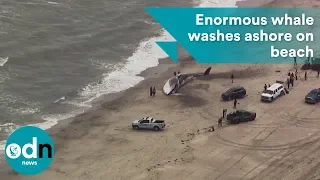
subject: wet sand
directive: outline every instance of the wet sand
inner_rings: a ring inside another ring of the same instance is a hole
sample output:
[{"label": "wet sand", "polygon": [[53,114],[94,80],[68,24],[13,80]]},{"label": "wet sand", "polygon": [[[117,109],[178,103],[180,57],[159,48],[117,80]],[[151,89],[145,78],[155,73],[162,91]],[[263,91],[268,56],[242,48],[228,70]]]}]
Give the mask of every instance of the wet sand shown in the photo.
[{"label": "wet sand", "polygon": [[[213,65],[209,78],[195,80],[180,90],[181,95],[165,96],[161,91],[163,84],[177,70],[183,73],[194,72],[203,72],[209,65],[198,65],[183,53],[179,53],[184,62],[178,65],[173,65],[169,60],[163,60],[160,66],[140,73],[148,78],[131,89],[117,94],[116,98],[111,98],[100,107],[94,109],[71,120],[63,121],[49,130],[56,145],[56,155],[50,168],[38,176],[28,177],[17,175],[6,165],[5,161],[1,161],[0,177],[4,179],[16,180],[20,179],[47,180],[86,180],[90,179],[99,180],[138,180],[142,179],[149,180],[155,179],[162,180],[192,180],[197,179],[219,180],[246,179],[266,180],[283,179],[288,180],[303,179],[320,179],[320,133],[320,116],[319,105],[308,105],[304,103],[304,96],[312,89],[318,87],[320,79],[316,78],[316,72],[308,71],[308,81],[303,80],[304,72],[300,71],[298,80],[288,95],[283,96],[271,103],[260,103],[260,96],[264,84],[271,84],[278,80],[284,80],[289,70],[293,71],[293,65]],[[217,121],[222,114],[223,107],[233,112],[233,101],[225,102],[220,100],[221,93],[229,88],[238,85],[245,87],[248,95],[239,101],[238,109],[254,110],[257,114],[257,120],[237,125],[228,125],[224,124],[222,128],[217,128]],[[164,130],[159,132],[149,131],[136,131],[131,129],[131,121],[150,115],[158,119],[165,119],[167,126]],[[149,86],[155,86],[157,90],[156,97],[149,97]],[[235,82],[231,83],[230,77],[232,72],[235,76]],[[217,129],[213,132],[208,131],[213,124]],[[270,5],[279,7],[279,1]],[[288,5],[292,1],[286,1],[284,5]]]}]

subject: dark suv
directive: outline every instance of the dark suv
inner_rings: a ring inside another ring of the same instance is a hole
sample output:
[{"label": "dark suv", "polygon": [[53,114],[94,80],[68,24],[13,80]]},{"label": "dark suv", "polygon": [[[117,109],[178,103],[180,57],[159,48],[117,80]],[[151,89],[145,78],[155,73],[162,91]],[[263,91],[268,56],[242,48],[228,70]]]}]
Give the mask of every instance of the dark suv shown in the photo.
[{"label": "dark suv", "polygon": [[318,104],[316,103],[320,102],[320,88],[318,89],[314,89],[309,92],[305,97],[305,102],[309,104]]},{"label": "dark suv", "polygon": [[243,98],[246,94],[246,92],[245,88],[244,88],[240,86],[236,87],[231,88],[221,95],[221,98],[226,101],[228,100],[232,100],[238,98],[236,99],[241,98]]}]

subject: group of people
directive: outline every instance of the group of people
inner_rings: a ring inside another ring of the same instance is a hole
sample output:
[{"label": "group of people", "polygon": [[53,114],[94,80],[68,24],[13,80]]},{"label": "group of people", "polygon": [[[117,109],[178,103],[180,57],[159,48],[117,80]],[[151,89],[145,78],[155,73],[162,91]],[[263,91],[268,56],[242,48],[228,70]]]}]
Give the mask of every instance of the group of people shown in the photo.
[{"label": "group of people", "polygon": [[[320,74],[320,70],[317,70],[317,78],[319,78]],[[305,70],[305,80],[307,80],[307,72]]]},{"label": "group of people", "polygon": [[[298,58],[294,57],[294,66],[297,66],[297,59]],[[320,71],[318,68],[317,73],[317,77],[318,79],[320,75]],[[307,73],[305,70],[305,80],[307,80]],[[307,61],[310,65],[310,58],[309,56]],[[296,75],[297,75],[297,68],[296,70]],[[297,76],[296,76],[296,80],[297,80]]]},{"label": "group of people", "polygon": [[298,72],[296,68],[295,75],[293,72],[289,73],[291,72],[288,73],[287,82],[288,90],[290,88],[290,84],[293,88],[294,84],[294,81],[297,80],[298,80]]},{"label": "group of people", "polygon": [[[223,113],[221,117],[218,119],[218,127],[222,127],[222,123],[225,118],[226,118],[227,114],[227,109],[223,109]],[[212,126],[211,127],[209,130],[211,132],[215,131],[214,125]]]},{"label": "group of people", "polygon": [[156,93],[156,88],[151,86],[150,89],[150,96],[154,97]]},{"label": "group of people", "polygon": [[264,85],[264,90],[266,91],[268,87],[270,87],[271,86],[270,83],[267,87],[267,84]]},{"label": "group of people", "polygon": [[179,71],[178,72],[174,71],[173,75],[174,73],[174,76],[179,77],[181,76],[179,75],[181,75]]},{"label": "group of people", "polygon": [[[297,80],[298,80],[298,71],[296,68],[295,73],[291,72],[288,73],[288,80],[287,78],[288,90],[291,84],[292,88],[294,85],[294,81]],[[222,118],[221,116],[218,120],[218,127],[221,127],[222,125],[223,120],[226,118],[227,114],[227,109],[223,109],[223,111]],[[233,108],[235,109],[237,108],[237,104],[239,104],[237,100],[238,99],[234,99],[234,104]],[[268,90],[266,89],[271,86],[269,83],[268,87],[266,83],[264,86],[264,90]],[[234,74],[231,74],[231,81],[233,84],[234,80]],[[320,74],[320,70],[318,70],[317,72],[317,76],[319,79]],[[214,126],[212,126],[209,131],[211,131],[211,132],[215,130]],[[305,75],[305,80],[307,80],[307,72],[305,71],[304,77]],[[294,60],[294,65],[297,65],[297,61],[295,57]]]},{"label": "group of people", "polygon": [[[218,120],[218,127],[222,127],[222,123],[225,118],[226,120],[227,114],[227,109],[223,109],[223,111],[222,115]],[[212,129],[214,132],[214,128],[212,125]]]},{"label": "group of people", "polygon": [[[298,69],[295,70],[295,75],[292,71],[291,74],[289,71],[287,80],[288,90],[291,84],[292,88],[293,87],[295,79],[296,80],[298,80]],[[307,71],[305,71],[304,76],[305,81],[307,81],[308,77],[308,75]],[[317,76],[319,79],[320,71],[320,70],[318,70],[317,72]]]},{"label": "group of people", "polygon": [[222,117],[219,118],[218,122],[218,126],[221,127],[222,126],[222,122],[224,118],[225,119],[227,115],[227,109],[223,109],[223,112]]}]

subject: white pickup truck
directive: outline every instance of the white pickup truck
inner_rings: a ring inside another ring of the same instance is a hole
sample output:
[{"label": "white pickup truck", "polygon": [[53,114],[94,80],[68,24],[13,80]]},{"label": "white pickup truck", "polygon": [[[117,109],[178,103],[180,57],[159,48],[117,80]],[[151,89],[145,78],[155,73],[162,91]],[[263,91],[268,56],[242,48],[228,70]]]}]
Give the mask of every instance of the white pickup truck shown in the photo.
[{"label": "white pickup truck", "polygon": [[140,129],[152,129],[156,131],[158,131],[166,127],[164,120],[157,120],[151,117],[146,117],[139,120],[136,120],[132,122],[132,127],[137,130]]}]

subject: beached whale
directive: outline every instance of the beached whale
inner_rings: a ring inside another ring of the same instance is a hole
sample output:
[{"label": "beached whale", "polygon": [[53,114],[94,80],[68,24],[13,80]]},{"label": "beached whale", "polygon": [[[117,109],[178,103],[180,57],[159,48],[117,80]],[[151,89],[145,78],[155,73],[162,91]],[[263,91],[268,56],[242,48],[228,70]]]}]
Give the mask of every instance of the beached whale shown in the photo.
[{"label": "beached whale", "polygon": [[177,91],[188,83],[195,79],[196,77],[209,75],[210,71],[211,71],[211,67],[208,67],[204,73],[192,73],[182,74],[178,74],[175,76],[174,76],[167,80],[163,87],[163,93],[166,95],[170,95],[177,92]]}]

